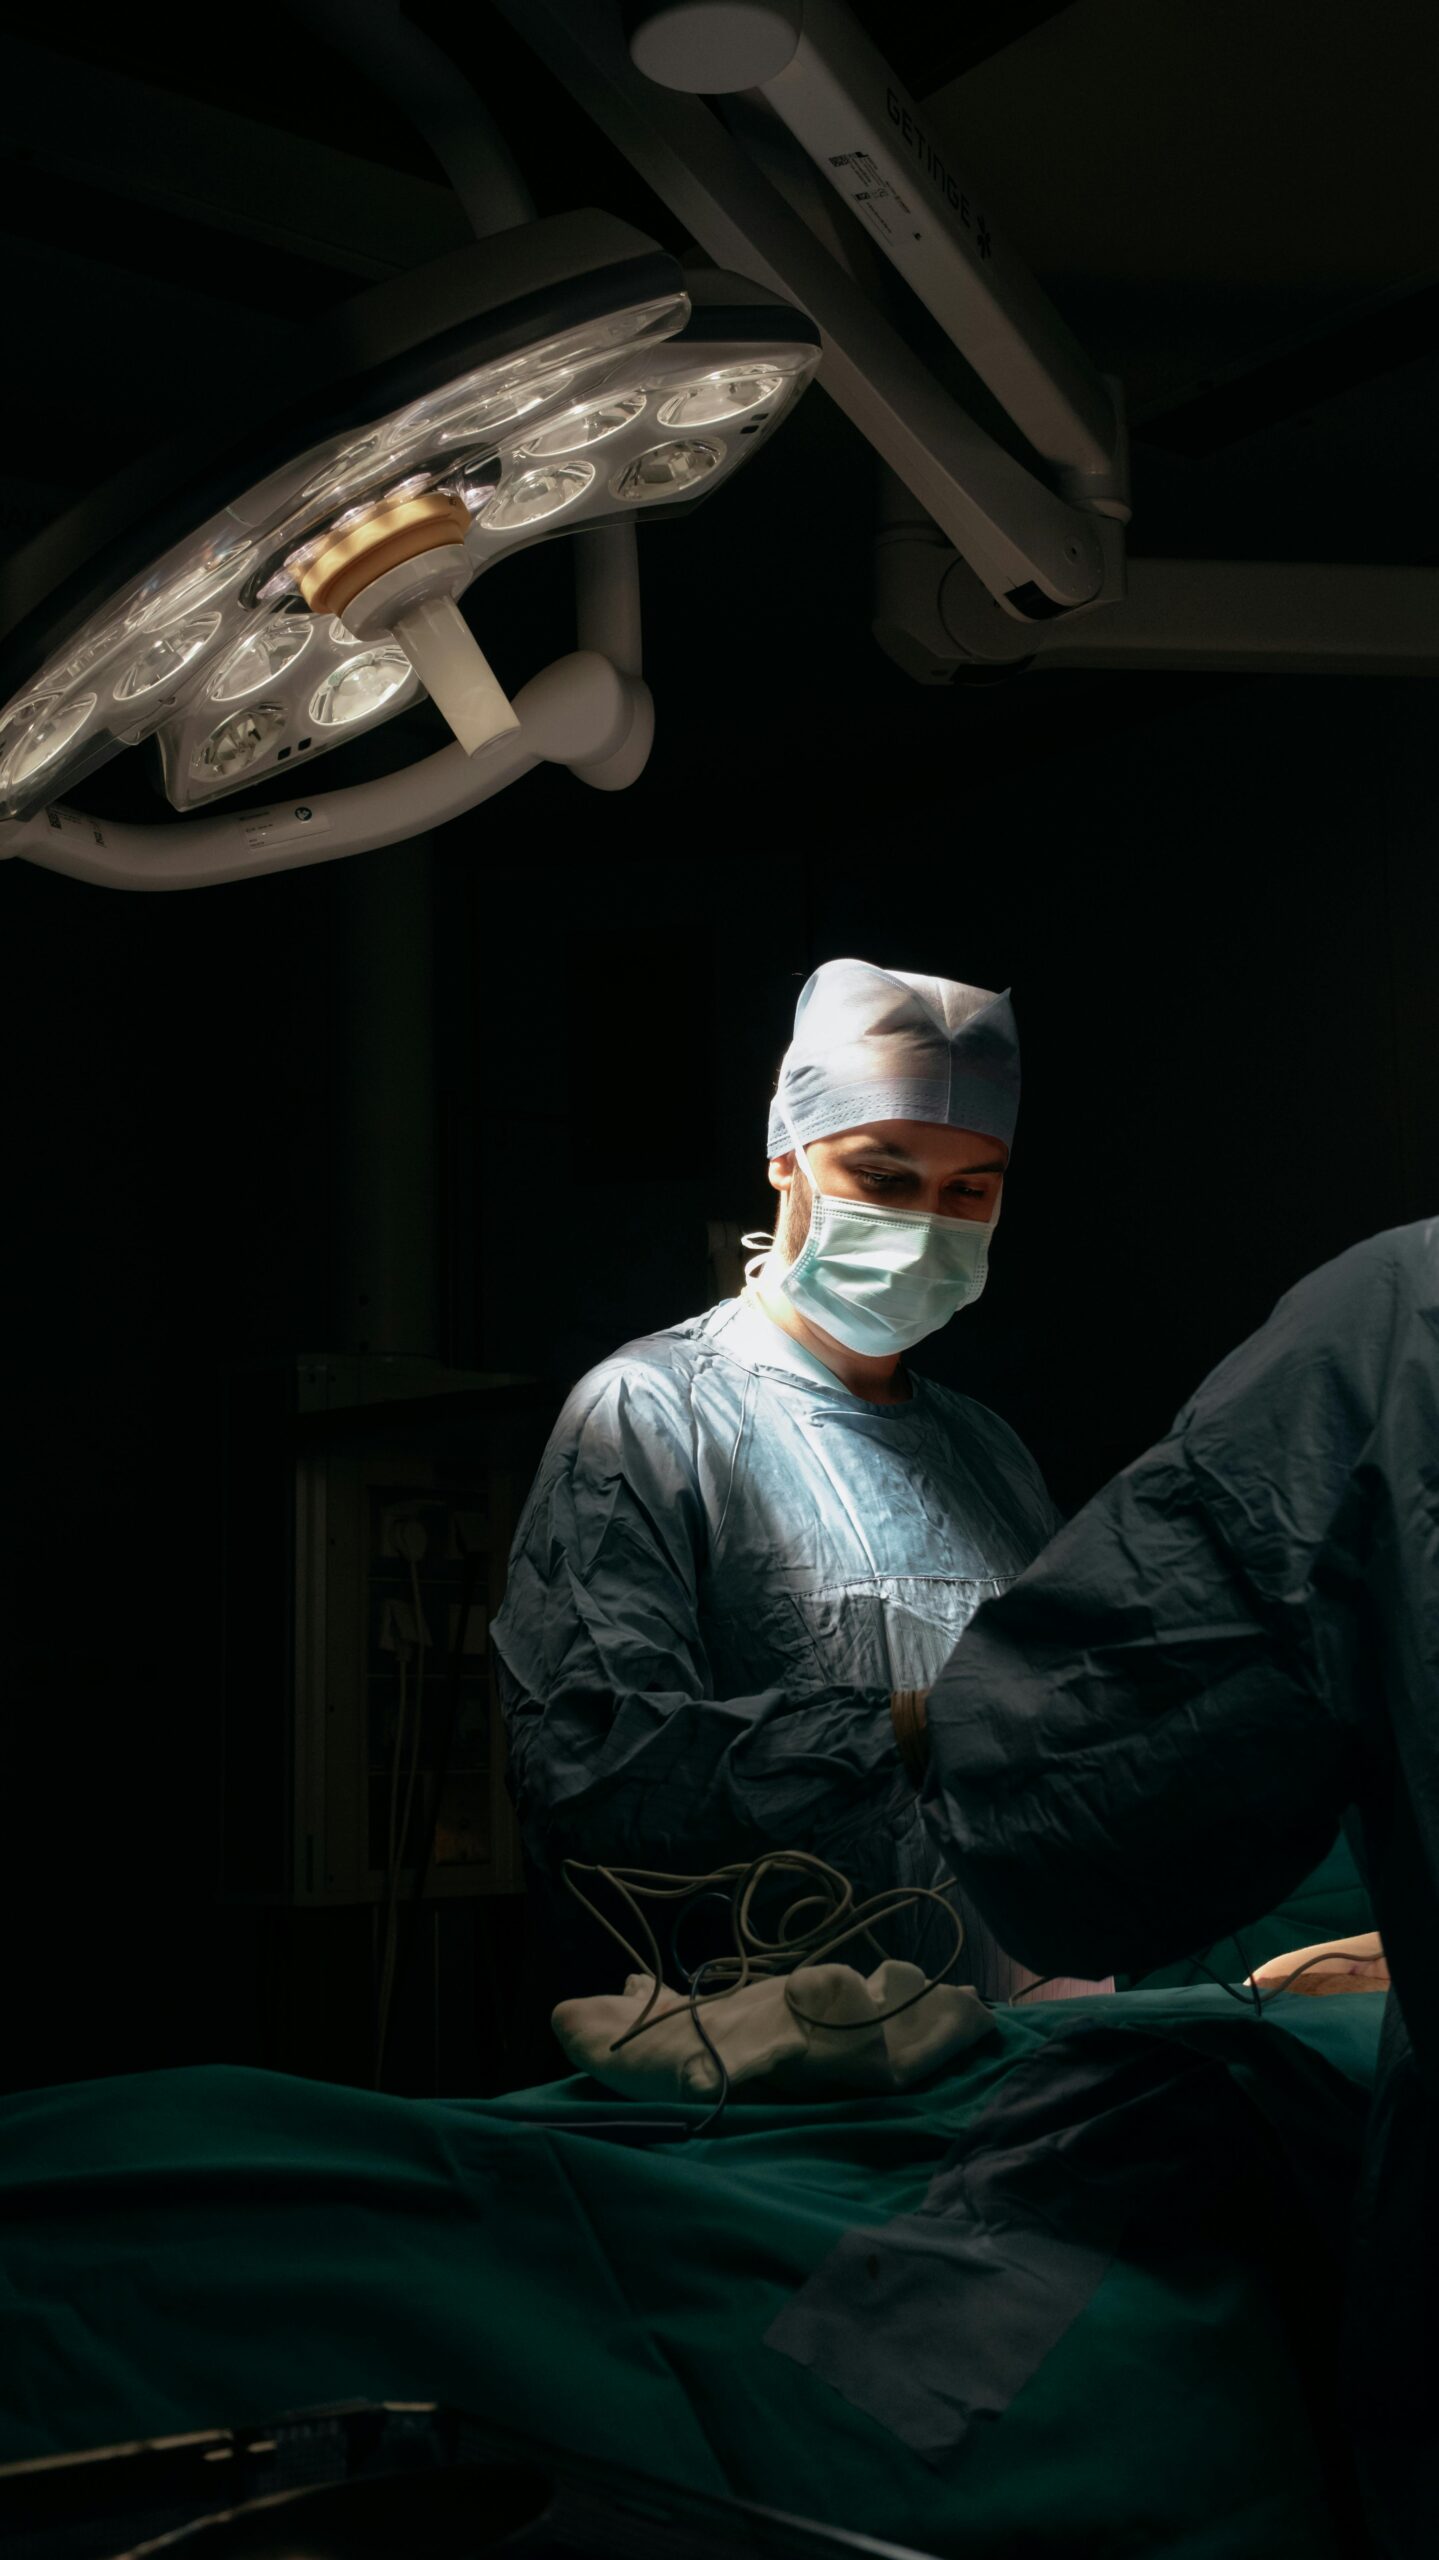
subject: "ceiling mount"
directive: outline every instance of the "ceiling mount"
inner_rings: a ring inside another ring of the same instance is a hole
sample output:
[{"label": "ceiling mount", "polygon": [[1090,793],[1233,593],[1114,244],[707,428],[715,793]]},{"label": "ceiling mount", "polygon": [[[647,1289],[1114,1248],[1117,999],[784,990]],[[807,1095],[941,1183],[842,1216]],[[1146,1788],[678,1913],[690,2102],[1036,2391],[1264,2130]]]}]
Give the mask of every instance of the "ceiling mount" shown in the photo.
[{"label": "ceiling mount", "polygon": [[[876,556],[876,637],[907,673],[936,684],[979,670],[1021,665],[1439,673],[1439,569],[1146,560],[1133,563],[1134,603],[1127,601],[1128,450],[1121,386],[1092,367],[1060,315],[1007,247],[991,208],[968,182],[937,120],[909,96],[843,0],[631,0],[623,13],[608,0],[496,0],[504,15],[708,251],[803,303],[822,331],[822,385],[868,441],[903,495],[885,499]],[[815,200],[815,178],[939,324],[1030,446],[1030,468],[996,443],[934,377],[842,250]],[[704,100],[738,91],[746,112],[727,127]]]}]

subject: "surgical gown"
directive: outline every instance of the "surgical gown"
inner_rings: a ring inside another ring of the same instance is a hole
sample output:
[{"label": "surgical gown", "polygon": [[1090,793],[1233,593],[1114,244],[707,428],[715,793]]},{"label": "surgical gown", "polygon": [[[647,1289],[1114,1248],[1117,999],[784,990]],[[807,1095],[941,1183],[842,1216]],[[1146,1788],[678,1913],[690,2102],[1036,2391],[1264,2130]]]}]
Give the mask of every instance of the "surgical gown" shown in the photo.
[{"label": "surgical gown", "polygon": [[1145,1970],[1219,1938],[1283,1900],[1347,1822],[1365,1873],[1393,1980],[1358,2226],[1348,2398],[1356,2410],[1381,2551],[1439,2550],[1439,2437],[1431,2405],[1439,2355],[1439,2218],[1435,2198],[1439,2087],[1439,1220],[1377,1236],[1306,1279],[1203,1385],[1164,1439],[1092,1501],[1006,1594],[981,1610],[930,1697],[925,1820],[1003,1942],[1033,1966]]},{"label": "surgical gown", "polygon": [[[581,1380],[562,1413],[521,1520],[494,1637],[515,1797],[532,1867],[552,1880],[564,1856],[692,1873],[788,1845],[818,1853],[846,1872],[860,1894],[945,1880],[948,1864],[926,1833],[892,1734],[890,1692],[928,1686],[979,1603],[1004,1589],[1049,1537],[1057,1519],[1036,1466],[1012,1431],[984,1406],[915,1375],[910,1402],[878,1407],[851,1392],[747,1298],[628,1345]],[[950,1939],[923,1911],[883,1930],[889,1952],[945,1955]],[[969,1971],[991,1993],[1009,1986],[998,1951],[976,1944]]]}]

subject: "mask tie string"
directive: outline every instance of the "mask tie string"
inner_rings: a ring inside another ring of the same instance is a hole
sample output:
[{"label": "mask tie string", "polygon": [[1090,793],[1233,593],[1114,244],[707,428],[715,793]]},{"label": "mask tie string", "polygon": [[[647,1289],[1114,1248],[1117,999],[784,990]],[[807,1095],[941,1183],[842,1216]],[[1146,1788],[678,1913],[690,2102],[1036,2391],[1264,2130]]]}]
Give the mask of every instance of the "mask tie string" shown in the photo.
[{"label": "mask tie string", "polygon": [[757,1277],[775,1243],[775,1235],[770,1231],[752,1230],[743,1233],[740,1240],[743,1247],[750,1251],[752,1258],[744,1265],[744,1275],[747,1283],[752,1283]]}]

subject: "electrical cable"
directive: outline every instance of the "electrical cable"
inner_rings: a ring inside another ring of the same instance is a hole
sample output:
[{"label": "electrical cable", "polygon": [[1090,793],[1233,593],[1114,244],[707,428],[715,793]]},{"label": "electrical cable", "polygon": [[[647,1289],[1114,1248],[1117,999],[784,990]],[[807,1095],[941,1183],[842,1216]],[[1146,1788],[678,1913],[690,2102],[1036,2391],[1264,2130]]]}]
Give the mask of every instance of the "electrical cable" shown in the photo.
[{"label": "electrical cable", "polygon": [[396,1851],[396,1830],[403,1748],[407,1719],[407,1657],[403,1635],[396,1635],[399,1700],[391,1760],[387,1804],[386,1887],[386,1922],[381,1944],[375,1990],[375,2016],[372,2084],[377,2090],[381,2085],[388,2021],[389,1914],[391,1881],[395,1875]]},{"label": "electrical cable", "polygon": [[409,1835],[414,1795],[423,1740],[423,1709],[427,1640],[416,1560],[412,1557],[409,1562],[412,1602],[418,1645],[413,1735],[403,1809],[398,1828],[397,1842],[396,1883]]},{"label": "electrical cable", "polygon": [[[1316,1951],[1265,1994],[1250,1969],[1239,1985],[1226,1981],[1197,1956],[1189,1959],[1209,1982],[1259,2017],[1305,1973],[1318,1965],[1338,1960],[1349,1966],[1386,1962],[1382,1950],[1357,1955],[1353,1949],[1327,1948]],[[1060,1977],[1051,1973],[1022,1988],[1009,2005],[1014,2005]],[[1243,1961],[1244,1951],[1237,1932],[1233,1933]]]},{"label": "electrical cable", "polygon": [[407,1933],[403,1929],[397,1952],[392,2008],[401,2008],[418,1941],[418,1914],[424,1902],[434,1864],[439,1819],[450,1771],[462,1700],[464,1658],[470,1624],[478,1598],[477,1585],[484,1552],[466,1547],[456,1530],[462,1565],[456,1623],[446,1666],[444,1718],[436,1758],[431,1816],[425,1830],[425,1848],[410,1898],[411,1923]]},{"label": "electrical cable", "polygon": [[1346,1967],[1367,1964],[1388,1964],[1382,1948],[1371,1953],[1357,1954],[1351,1949],[1327,1948],[1314,1952],[1305,1962],[1283,1977],[1263,1999],[1265,2009],[1289,1990],[1302,1974],[1319,1965],[1339,1959]]},{"label": "electrical cable", "polygon": [[[700,2012],[758,1981],[824,1962],[857,1937],[879,1948],[873,1926],[926,1900],[939,1904],[955,1929],[955,1944],[945,1963],[913,1994],[872,2018],[835,2021],[800,2010],[787,1986],[785,2000],[797,2020],[828,2033],[866,2031],[914,2006],[953,1971],[964,1945],[964,1926],[947,1897],[956,1889],[953,1879],[940,1888],[894,1887],[856,1906],[853,1885],[841,1872],[807,1851],[782,1850],[692,1876],[564,1859],[561,1870],[565,1887],[651,1984],[640,2015],[608,2048],[613,2054],[682,2011],[657,2007],[666,1987],[660,1949],[643,1902],[681,1902],[669,1935],[671,1965],[684,1984],[683,2006],[717,2075],[717,2100],[697,2125],[685,2119],[607,2118],[586,2128],[597,2137],[626,2141],[697,2139],[721,2123],[730,2096],[729,2072]],[[735,1952],[706,1958],[692,1970],[682,1959],[679,1939],[685,1922],[706,1901],[728,1907]],[[1198,1958],[1192,1959],[1217,1987],[1259,2016],[1304,1972],[1325,1961],[1374,1962],[1382,1956],[1355,1958],[1351,1950],[1327,1949],[1308,1957],[1265,1998],[1252,1980],[1241,1987],[1225,1982]],[[752,1908],[763,1885],[786,1873],[811,1889],[794,1893],[769,1936],[760,1932]],[[625,1904],[642,1944],[635,1945],[579,1884],[579,1877],[602,1879]],[[1050,1973],[1021,1988],[1011,2006],[1061,1977]],[[712,1975],[719,1987],[703,1988]]]},{"label": "electrical cable", "polygon": [[694,1969],[686,1965],[680,1951],[680,1938],[684,1926],[704,1905],[719,1905],[729,1918],[731,1907],[730,1897],[716,1890],[702,1893],[690,1902],[682,1906],[671,1927],[669,1943],[670,1961],[688,1989],[697,1974],[706,1970],[706,1960]]},{"label": "electrical cable", "polygon": [[[884,1960],[872,1925],[927,1900],[940,1905],[954,1928],[956,1942],[944,1965],[903,2001],[865,2019],[834,2021],[800,2010],[786,1987],[786,2003],[797,2020],[830,2033],[867,2031],[914,2006],[952,1972],[964,1947],[964,1926],[947,1897],[955,1888],[895,1887],[856,1905],[853,1885],[841,1872],[810,1852],[774,1851],[693,1877],[656,1870],[615,1868],[566,1858],[561,1869],[566,1888],[650,1981],[650,1992],[638,2019],[609,2048],[615,2053],[677,2012],[656,2007],[666,1987],[658,1943],[642,1901],[680,1901],[685,1905],[671,1929],[671,1961],[685,1982],[685,2008],[719,2079],[716,2103],[697,2126],[682,2120],[642,2128],[665,2139],[697,2139],[721,2121],[731,2090],[727,2068],[701,2017],[701,2010],[761,1980],[826,1961],[854,1938],[866,1938]],[[727,1902],[735,1952],[707,1958],[691,1972],[678,1955],[678,1937],[684,1918],[703,1901]],[[790,1873],[811,1889],[798,1893],[780,1913],[776,1935],[762,1935],[752,1915],[755,1898],[764,1883]],[[624,1902],[644,1945],[636,1948],[575,1880],[580,1876],[602,1878]],[[711,1975],[720,1979],[714,1991],[701,1987]]]},{"label": "electrical cable", "polygon": [[398,1647],[400,1706],[390,1773],[385,1923],[377,2003],[373,2087],[381,2088],[392,2004],[398,1937],[398,1904],[400,1877],[422,1745],[424,1677],[427,1643],[417,1560],[409,1557],[416,1662],[416,1684],[412,1738],[402,1813],[399,1802],[399,1775],[407,1716],[406,1655],[402,1638]]},{"label": "electrical cable", "polygon": [[[732,1995],[754,1979],[792,1970],[799,1964],[821,1962],[854,1936],[868,1936],[882,1958],[884,1952],[871,1933],[871,1923],[930,1900],[944,1908],[956,1931],[956,1944],[945,1964],[915,1994],[884,2015],[898,2015],[949,1975],[963,1947],[963,1925],[944,1896],[955,1888],[891,1888],[855,1909],[852,1884],[837,1870],[806,1851],[774,1851],[744,1865],[732,1865],[702,1876],[686,1877],[648,1869],[616,1869],[565,1860],[564,1877],[568,1888],[637,1966],[650,1974],[652,1989],[640,2018],[615,2045],[615,2050],[646,2030],[664,1985],[658,1948],[648,1921],[635,1898],[637,1891],[652,1899],[685,1899],[718,1883],[731,1882],[735,1956],[715,1959],[709,1969],[726,1973],[723,1988],[705,1996],[707,2001]],[[824,1881],[834,1899],[811,1895],[787,1914],[787,1920],[816,1900],[827,1910],[825,1921],[802,1934],[785,1926],[778,1938],[762,1939],[751,1925],[750,1908],[760,1884],[771,1874],[788,1870]],[[647,1954],[640,1953],[573,1882],[576,1873],[602,1876],[625,1900],[646,1940]],[[837,2022],[830,2031],[873,2028],[872,2020]],[[789,2001],[793,2014],[814,2025],[829,2028],[831,2021],[808,2018]]]},{"label": "electrical cable", "polygon": [[701,1964],[689,1985],[689,2012],[697,2034],[714,2065],[718,2076],[718,2096],[709,2113],[687,2134],[689,2139],[701,2139],[722,2121],[729,2100],[731,2085],[727,2067],[720,2052],[709,2035],[699,2015],[699,1986],[709,1968],[707,1964]]},{"label": "electrical cable", "polygon": [[394,1866],[396,1842],[396,1828],[403,1746],[407,1722],[407,1688],[406,1684],[407,1654],[403,1635],[398,1635],[396,1640],[399,1699],[391,1762],[387,1803],[387,1832],[386,1875]]},{"label": "electrical cable", "polygon": [[422,1901],[433,1865],[439,1815],[450,1768],[459,1719],[463,1681],[463,1666],[469,1627],[478,1598],[476,1587],[483,1553],[465,1547],[461,1541],[460,1550],[463,1561],[455,1632],[447,1663],[445,1716],[436,1762],[433,1817],[427,1828],[424,1860],[418,1872],[413,1901]]},{"label": "electrical cable", "polygon": [[1284,1995],[1301,1975],[1321,1964],[1337,1961],[1349,1966],[1384,1962],[1383,1949],[1357,1956],[1352,1949],[1330,1947],[1316,1950],[1265,1993],[1255,1978],[1254,1968],[1248,1966],[1243,1942],[1238,1932],[1233,1932],[1234,1941],[1247,1971],[1239,1986],[1225,1981],[1199,1957],[1190,1959],[1208,1980],[1232,1998],[1251,2009],[1257,2018],[1261,2018],[1276,1999]]},{"label": "electrical cable", "polygon": [[[1190,1959],[1207,1981],[1244,2006],[1251,2009],[1257,2020],[1263,2017],[1264,2002],[1258,1988],[1248,1976],[1238,1985],[1228,1982],[1218,1975],[1201,1957]],[[1244,1961],[1244,1950],[1240,1946],[1240,1959]]]}]

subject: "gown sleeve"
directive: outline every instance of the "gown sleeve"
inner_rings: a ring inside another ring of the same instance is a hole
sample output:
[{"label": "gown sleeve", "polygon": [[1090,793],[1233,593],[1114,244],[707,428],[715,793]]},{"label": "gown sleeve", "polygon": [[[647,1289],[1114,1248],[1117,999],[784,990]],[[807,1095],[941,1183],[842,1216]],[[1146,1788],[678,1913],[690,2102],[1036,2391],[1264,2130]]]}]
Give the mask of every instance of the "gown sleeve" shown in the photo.
[{"label": "gown sleeve", "polygon": [[1301,1282],[1257,1334],[1213,1373],[1162,1440],[1092,1500],[1008,1591],[976,1613],[930,1696],[923,1819],[1009,1951],[1040,1972],[1147,1971],[1227,1935],[1284,1899],[1328,1851],[1376,1743],[1364,1702],[1378,1675],[1371,1628],[1376,1548],[1385,1520],[1416,1494],[1422,1440],[1395,1436],[1409,1341],[1402,1252],[1382,1237]]},{"label": "gown sleeve", "polygon": [[718,1697],[700,1628],[699,1591],[709,1537],[685,1377],[639,1364],[607,1364],[578,1388],[559,1424],[518,1528],[504,1607],[493,1628],[516,1805],[533,1853],[551,1871],[561,1857],[698,1872],[781,1845],[803,1846],[844,1866],[877,1829],[917,1829],[915,1799],[894,1742],[887,1689],[824,1688],[798,1695],[778,1685],[746,1696]]}]

